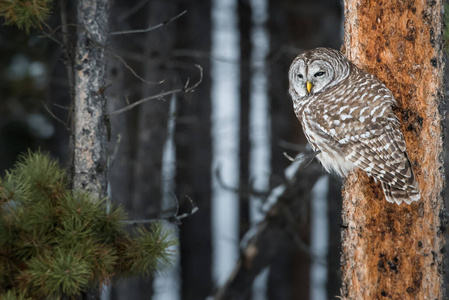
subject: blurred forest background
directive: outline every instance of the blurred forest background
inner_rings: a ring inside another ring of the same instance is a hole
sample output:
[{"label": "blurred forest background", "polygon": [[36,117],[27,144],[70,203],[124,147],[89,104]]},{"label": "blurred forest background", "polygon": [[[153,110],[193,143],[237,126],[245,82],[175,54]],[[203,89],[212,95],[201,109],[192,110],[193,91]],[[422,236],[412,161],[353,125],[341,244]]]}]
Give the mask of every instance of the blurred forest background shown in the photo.
[{"label": "blurred forest background", "polygon": [[[109,173],[111,198],[114,202],[123,204],[135,220],[163,218],[191,212],[193,207],[199,207],[197,212],[183,219],[179,226],[168,221],[166,225],[176,227],[180,242],[174,270],[152,278],[136,278],[115,282],[103,291],[102,299],[146,299],[175,300],[206,299],[217,293],[225,284],[238,295],[230,299],[335,299],[339,294],[341,180],[327,175],[314,163],[302,170],[287,169],[291,164],[283,152],[293,156],[306,149],[306,142],[294,113],[288,91],[287,69],[295,56],[303,50],[320,46],[341,48],[343,12],[341,0],[110,0],[110,39],[108,74],[110,85],[107,89],[109,114],[141,99],[200,83],[193,93],[175,93],[150,100],[128,111],[110,116],[110,153],[116,157]],[[76,1],[54,1],[52,16],[42,30],[32,30],[29,35],[13,26],[0,26],[0,168],[2,174],[13,165],[18,155],[30,148],[48,151],[65,165],[69,165],[69,134],[71,90],[68,82],[67,67],[71,62],[71,49],[63,46],[64,39],[74,46],[76,38]],[[238,273],[239,287],[231,283],[238,259],[249,255],[248,243],[264,230],[259,224],[272,225],[264,219],[267,212],[273,213],[273,200],[291,197],[282,201],[296,204],[282,225],[286,235],[255,250],[271,254],[268,265],[255,259],[252,273]],[[294,181],[303,182],[298,193],[283,194]],[[120,32],[159,26],[145,32]],[[67,34],[61,31],[61,21],[69,24]]]}]

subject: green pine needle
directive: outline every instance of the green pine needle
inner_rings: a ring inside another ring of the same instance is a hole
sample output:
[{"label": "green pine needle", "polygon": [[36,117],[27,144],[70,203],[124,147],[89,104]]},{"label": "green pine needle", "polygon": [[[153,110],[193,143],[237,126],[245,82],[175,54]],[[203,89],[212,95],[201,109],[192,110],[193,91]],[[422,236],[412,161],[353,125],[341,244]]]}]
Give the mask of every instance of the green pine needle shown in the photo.
[{"label": "green pine needle", "polygon": [[26,185],[33,197],[31,201],[49,200],[53,202],[64,196],[68,183],[68,177],[65,170],[59,165],[57,161],[51,159],[49,155],[40,152],[32,153],[30,150],[27,154],[21,155],[13,170],[13,175]]},{"label": "green pine needle", "polygon": [[49,17],[51,13],[51,0],[0,0],[0,16],[4,16],[6,25],[10,25],[14,24],[20,28],[20,29],[25,30],[28,35],[30,28],[41,28],[41,24],[45,22]]},{"label": "green pine needle", "polygon": [[8,291],[8,292],[2,295],[0,299],[5,300],[32,300],[32,298],[27,297],[22,293],[17,294],[12,291]]},{"label": "green pine needle", "polygon": [[85,253],[84,259],[92,266],[92,280],[96,282],[100,283],[100,285],[109,283],[112,277],[116,275],[115,272],[117,263],[119,259],[117,251],[111,244],[105,244],[95,243],[97,244],[92,244],[89,251]]},{"label": "green pine needle", "polygon": [[28,232],[26,231],[21,231],[18,236],[12,248],[11,256],[19,261],[25,261],[31,258],[42,255],[49,252],[56,243],[53,236],[44,233],[40,233],[39,230],[33,230]]},{"label": "green pine needle", "polygon": [[91,266],[84,260],[79,257],[71,250],[66,250],[60,249],[51,256],[41,256],[31,259],[28,263],[29,269],[23,272],[19,278],[22,282],[22,287],[26,287],[30,291],[39,296],[54,296],[64,294],[68,296],[72,296],[77,295],[88,288],[91,277]]},{"label": "green pine needle", "polygon": [[29,186],[25,183],[17,176],[10,173],[12,172],[7,171],[5,176],[0,182],[0,203],[4,202],[17,201],[25,201],[30,199],[30,195]]},{"label": "green pine needle", "polygon": [[160,224],[153,224],[149,230],[139,226],[132,235],[123,227],[128,216],[121,206],[116,207],[104,199],[93,198],[87,191],[70,191],[68,176],[58,163],[50,158],[48,154],[29,152],[19,158],[18,163],[0,181],[0,300],[6,297],[15,297],[17,290],[34,299],[44,297],[77,296],[90,286],[109,283],[114,276],[148,275],[165,271],[172,263],[174,251],[171,246],[178,244],[176,238]]},{"label": "green pine needle", "polygon": [[150,230],[148,230],[142,226],[137,228],[136,231],[138,235],[136,239],[138,249],[134,252],[138,255],[136,258],[132,267],[138,274],[148,275],[151,273],[163,273],[171,266],[175,252],[171,248],[177,244],[177,240],[173,236],[173,232],[165,229],[161,223],[153,223]]}]

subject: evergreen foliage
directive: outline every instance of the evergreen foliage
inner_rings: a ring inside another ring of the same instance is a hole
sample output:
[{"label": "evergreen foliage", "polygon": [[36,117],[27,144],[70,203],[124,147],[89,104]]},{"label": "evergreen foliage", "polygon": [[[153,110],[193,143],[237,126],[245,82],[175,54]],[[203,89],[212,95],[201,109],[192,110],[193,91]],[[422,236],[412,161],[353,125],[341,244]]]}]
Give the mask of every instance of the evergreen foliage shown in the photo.
[{"label": "evergreen foliage", "polygon": [[6,25],[15,25],[29,33],[30,28],[34,28],[38,27],[41,28],[41,24],[47,20],[51,12],[51,8],[52,0],[0,0],[0,16],[4,17]]},{"label": "evergreen foliage", "polygon": [[131,233],[124,229],[123,221],[127,216],[122,207],[114,207],[103,200],[92,199],[87,192],[70,190],[68,176],[58,163],[41,153],[29,153],[21,157],[14,167],[0,181],[0,299],[59,298],[63,295],[73,297],[88,289],[93,284],[101,285],[108,282],[115,276],[121,277],[139,275],[147,275],[162,271],[170,265],[173,252],[169,248],[176,244],[176,240],[159,224],[154,224],[148,229],[139,227]]}]

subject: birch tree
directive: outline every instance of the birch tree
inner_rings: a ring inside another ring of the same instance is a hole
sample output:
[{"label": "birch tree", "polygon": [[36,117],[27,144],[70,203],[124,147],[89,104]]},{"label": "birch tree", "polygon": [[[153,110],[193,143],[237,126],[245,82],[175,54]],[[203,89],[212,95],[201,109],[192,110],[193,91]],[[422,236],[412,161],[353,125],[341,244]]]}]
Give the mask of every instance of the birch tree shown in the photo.
[{"label": "birch tree", "polygon": [[340,296],[345,299],[443,299],[443,270],[444,230],[441,219],[443,207],[442,196],[443,182],[441,114],[439,108],[443,101],[443,45],[442,1],[376,1],[344,0],[345,15],[344,42],[343,48],[346,56],[358,66],[375,75],[392,91],[398,102],[396,113],[401,121],[409,155],[421,190],[421,200],[410,205],[396,205],[385,201],[381,188],[361,171],[355,172],[346,180],[343,194],[342,269],[343,283]]}]

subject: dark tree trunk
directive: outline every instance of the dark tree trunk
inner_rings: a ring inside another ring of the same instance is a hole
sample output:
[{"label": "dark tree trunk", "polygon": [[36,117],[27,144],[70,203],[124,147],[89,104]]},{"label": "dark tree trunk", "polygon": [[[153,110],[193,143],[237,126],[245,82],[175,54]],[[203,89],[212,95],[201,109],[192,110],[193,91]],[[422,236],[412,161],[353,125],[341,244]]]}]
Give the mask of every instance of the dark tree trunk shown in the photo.
[{"label": "dark tree trunk", "polygon": [[177,167],[176,181],[181,213],[191,210],[191,206],[183,200],[186,195],[190,196],[199,208],[198,212],[183,221],[180,227],[180,245],[181,249],[182,293],[183,300],[203,300],[212,293],[213,287],[211,267],[212,263],[211,222],[211,170],[212,158],[211,131],[210,68],[209,57],[197,58],[196,53],[210,53],[211,37],[211,9],[210,2],[206,0],[183,0],[181,10],[187,9],[188,13],[185,17],[179,19],[176,24],[178,31],[177,39],[180,56],[175,60],[180,68],[181,81],[185,82],[189,77],[191,82],[197,81],[199,75],[194,63],[202,66],[204,70],[203,80],[194,93],[179,99],[176,129],[176,145]]},{"label": "dark tree trunk", "polygon": [[[240,166],[239,170],[240,186],[243,188],[248,186],[250,180],[249,175],[250,147],[249,126],[250,104],[250,93],[251,71],[250,61],[252,48],[251,37],[251,8],[248,0],[238,0],[238,15],[239,19],[238,24],[240,36],[240,86],[240,125],[239,156]],[[239,208],[240,222],[239,221],[240,238],[249,228],[249,195],[245,193],[241,193],[239,201]]]},{"label": "dark tree trunk", "polygon": [[441,218],[443,211],[442,193],[443,185],[441,114],[439,110],[443,99],[443,25],[442,21],[443,1],[384,2],[372,1],[346,0],[345,5],[345,39],[344,46],[347,57],[360,67],[378,76],[392,92],[398,102],[397,114],[401,121],[408,152],[420,188],[421,200],[410,205],[397,205],[386,202],[381,189],[362,172],[355,172],[346,180],[343,204],[343,222],[346,228],[342,233],[342,264],[343,286],[340,295],[346,299],[370,299],[383,297],[393,299],[443,299],[443,281],[444,229]]},{"label": "dark tree trunk", "polygon": [[328,298],[339,295],[341,286],[341,282],[340,259],[339,255],[340,251],[340,236],[342,220],[341,215],[342,202],[341,191],[342,184],[341,179],[337,178],[334,176],[329,176],[328,197],[327,196],[328,208],[328,227],[329,235],[327,261],[327,292]]},{"label": "dark tree trunk", "polygon": [[[138,109],[137,121],[139,129],[136,142],[135,185],[133,199],[133,207],[138,214],[154,218],[158,217],[161,213],[162,195],[162,161],[164,145],[167,139],[167,121],[169,117],[169,98],[150,101],[141,105]],[[142,83],[141,88],[143,97],[154,95],[174,88],[174,79],[176,75],[169,66],[174,45],[174,37],[177,31],[173,23],[158,30],[147,32],[143,37],[144,56],[146,60],[142,62],[144,69],[142,73],[146,79],[154,84]],[[179,13],[176,1],[150,1],[147,7],[148,24],[159,24],[171,18]],[[162,80],[166,81],[161,84],[157,84]]]},{"label": "dark tree trunk", "polygon": [[[77,46],[75,51],[74,70],[74,76],[73,135],[73,188],[90,192],[94,199],[107,197],[107,177],[108,165],[107,146],[108,142],[106,112],[106,98],[104,92],[106,88],[106,49],[108,45],[109,29],[109,0],[80,0],[78,4],[77,23]],[[100,292],[93,282],[93,288],[83,294],[82,299],[99,299]]]},{"label": "dark tree trunk", "polygon": [[106,100],[104,92],[106,88],[106,48],[108,44],[108,38],[109,28],[108,24],[109,10],[109,2],[105,0],[80,0],[78,6],[78,38],[75,56],[75,94],[74,98],[73,153],[73,185],[75,189],[87,190],[98,198],[106,196],[107,182],[107,143]]},{"label": "dark tree trunk", "polygon": [[[111,199],[113,203],[120,204],[124,206],[128,212],[133,212],[133,203],[131,197],[134,186],[134,171],[136,137],[138,130],[136,119],[138,109],[134,109],[111,117],[111,142],[109,151],[113,156],[109,175]],[[109,112],[115,111],[126,105],[126,96],[130,99],[136,99],[141,97],[140,93],[129,93],[125,87],[139,84],[137,79],[130,75],[129,71],[124,67],[123,63],[116,58],[111,58],[108,68],[109,74],[109,79],[112,84],[107,90],[109,102]],[[111,9],[111,26],[111,31],[127,30],[138,28],[143,28],[145,25],[145,19],[133,17],[125,20],[126,26],[122,19],[120,23],[120,15],[130,9],[126,4],[115,1]],[[138,299],[143,295],[139,287],[134,284],[137,279],[132,278],[114,282],[110,288],[110,300],[130,299],[131,300]],[[130,36],[111,36],[111,47],[120,54],[126,50],[130,51],[134,45],[129,42]],[[128,60],[128,64],[137,72],[141,72],[140,64]],[[129,45],[127,50],[124,45]],[[134,213],[132,217],[138,217]]]}]

